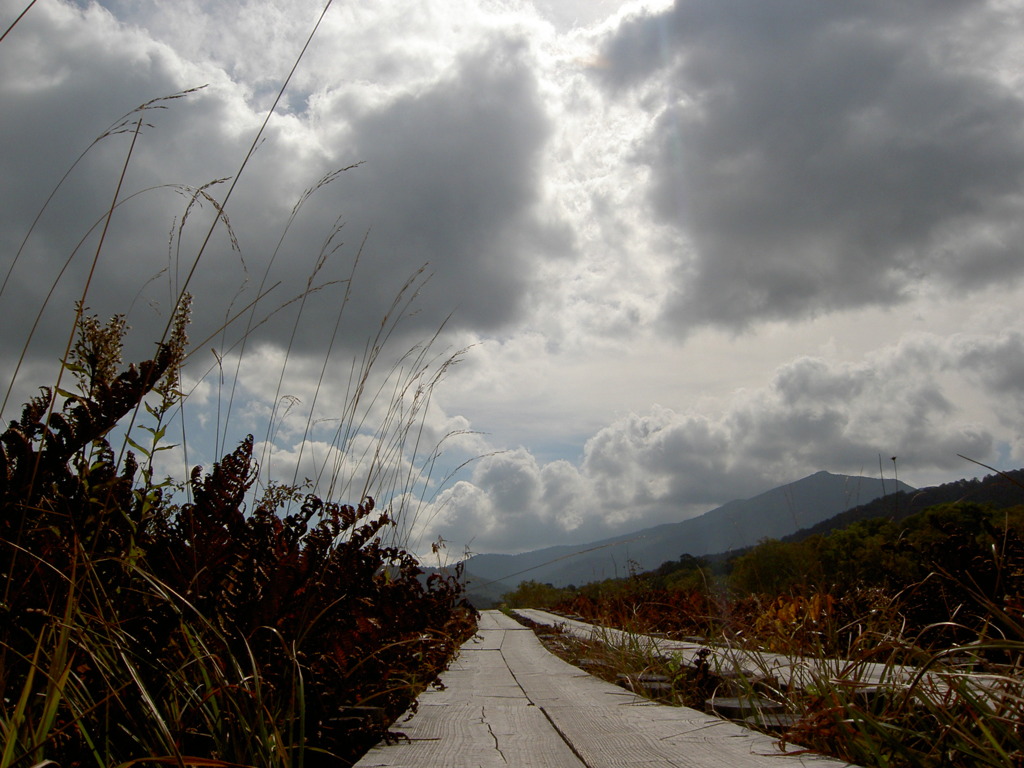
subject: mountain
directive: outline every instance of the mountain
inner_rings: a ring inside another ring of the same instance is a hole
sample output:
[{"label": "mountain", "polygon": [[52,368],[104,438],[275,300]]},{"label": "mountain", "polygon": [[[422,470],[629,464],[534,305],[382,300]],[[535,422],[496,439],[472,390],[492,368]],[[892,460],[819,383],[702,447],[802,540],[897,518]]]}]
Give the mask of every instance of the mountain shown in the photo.
[{"label": "mountain", "polygon": [[1018,469],[987,476],[983,478],[962,479],[937,486],[922,488],[909,493],[905,491],[881,497],[781,538],[785,542],[798,542],[815,535],[826,536],[836,530],[844,528],[861,521],[882,517],[898,522],[934,506],[964,502],[969,502],[996,509],[1003,509],[1021,504],[1024,485],[1024,469]]},{"label": "mountain", "polygon": [[[765,538],[780,538],[815,525],[847,510],[896,491],[896,483],[875,478],[839,475],[821,471],[800,480],[771,490],[749,499],[733,501],[697,517],[676,523],[664,524],[632,533],[579,545],[557,546],[515,555],[483,554],[465,560],[465,571],[470,597],[480,604],[490,604],[525,578],[564,586],[627,575],[631,567],[640,571],[649,570],[685,554],[700,556],[750,546]],[[912,487],[900,482],[898,490],[913,491]]]}]

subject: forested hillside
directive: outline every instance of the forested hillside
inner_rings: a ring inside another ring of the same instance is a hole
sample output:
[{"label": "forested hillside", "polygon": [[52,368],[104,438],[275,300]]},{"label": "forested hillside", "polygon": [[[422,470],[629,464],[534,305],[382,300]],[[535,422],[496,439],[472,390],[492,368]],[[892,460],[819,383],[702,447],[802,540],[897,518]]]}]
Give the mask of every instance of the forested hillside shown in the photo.
[{"label": "forested hillside", "polygon": [[963,479],[936,486],[889,494],[839,514],[827,520],[782,538],[783,541],[798,541],[812,535],[823,535],[861,521],[882,517],[895,521],[900,521],[916,513],[937,505],[964,502],[971,502],[996,509],[1001,509],[1022,503],[1021,485],[1024,485],[1024,468],[1000,474],[993,474],[981,479]]}]

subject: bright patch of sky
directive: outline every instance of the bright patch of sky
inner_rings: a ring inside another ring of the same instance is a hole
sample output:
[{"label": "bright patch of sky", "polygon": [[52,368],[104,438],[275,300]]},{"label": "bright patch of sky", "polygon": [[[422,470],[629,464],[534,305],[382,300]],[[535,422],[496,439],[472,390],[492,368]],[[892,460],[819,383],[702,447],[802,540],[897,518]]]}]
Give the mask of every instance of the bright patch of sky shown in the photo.
[{"label": "bright patch of sky", "polygon": [[[331,4],[197,266],[184,445],[162,457],[168,473],[211,462],[253,432],[266,479],[318,481],[317,490],[352,503],[364,488],[405,508],[414,547],[443,536],[455,551],[504,552],[593,539],[693,515],[817,471],[877,475],[879,461],[915,486],[986,473],[959,455],[1007,469],[1024,465],[1024,321],[1021,316],[1024,228],[1024,9],[1019,1],[822,3],[817,0],[679,0],[669,3],[401,0],[385,4]],[[4,255],[2,367],[12,390],[4,419],[53,374],[98,246],[98,230],[132,143],[129,131],[94,140],[138,105],[200,85],[206,88],[147,110],[85,303],[101,317],[124,311],[132,328],[127,358],[148,356],[226,194],[232,179],[324,6],[314,1],[37,2],[0,44],[0,250]],[[362,363],[384,322],[386,341],[353,411]],[[0,28],[7,29],[26,3],[0,0]],[[85,149],[87,153],[43,211],[49,193]]]}]

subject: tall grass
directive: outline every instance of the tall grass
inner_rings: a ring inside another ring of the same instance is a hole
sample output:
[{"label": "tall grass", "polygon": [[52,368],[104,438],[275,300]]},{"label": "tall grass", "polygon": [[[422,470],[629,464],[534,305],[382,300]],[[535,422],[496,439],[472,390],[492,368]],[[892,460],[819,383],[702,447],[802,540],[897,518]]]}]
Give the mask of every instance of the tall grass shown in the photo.
[{"label": "tall grass", "polygon": [[[705,707],[717,697],[738,697],[751,703],[743,717],[756,727],[768,727],[788,750],[808,748],[863,766],[933,768],[941,766],[1024,766],[1024,542],[1015,528],[989,526],[989,515],[973,505],[932,509],[921,518],[922,528],[909,528],[903,541],[885,542],[885,546],[914,556],[926,575],[898,591],[854,583],[841,592],[810,591],[768,595],[686,595],[645,588],[642,578],[621,585],[606,601],[569,599],[560,608],[622,632],[598,631],[587,642],[563,641],[570,657],[601,661],[587,666],[611,680],[641,681],[642,676],[666,681],[650,688],[634,683],[637,693],[652,693],[671,703]],[[781,707],[786,717],[750,716],[765,701]]]},{"label": "tall grass", "polygon": [[[435,350],[436,336],[397,356],[384,353],[427,276],[417,270],[382,311],[378,330],[352,362],[330,454],[307,486],[295,473],[275,478],[269,453],[258,460],[253,436],[230,437],[234,390],[222,391],[216,445],[221,460],[177,478],[166,477],[162,456],[177,444],[188,458],[186,367],[189,362],[190,285],[202,272],[202,259],[217,227],[228,228],[229,201],[264,131],[266,120],[231,180],[184,188],[187,204],[170,247],[181,248],[181,232],[196,206],[212,203],[215,213],[180,282],[168,274],[172,308],[152,359],[124,367],[125,316],[103,321],[87,310],[92,278],[127,198],[121,186],[148,111],[171,105],[159,98],[125,115],[88,147],[126,133],[132,139],[99,232],[56,379],[28,403],[0,436],[0,767],[59,765],[302,766],[349,764],[374,742],[446,664],[475,622],[456,575],[425,577],[416,558],[406,550],[404,517],[415,517],[418,496],[430,481],[438,452],[424,443],[424,422],[433,392],[459,355]],[[342,283],[319,278],[324,263],[338,249],[336,221],[298,295],[266,310],[266,280],[248,306],[225,308],[222,327],[205,331],[196,349],[219,337],[220,363],[190,381],[218,374],[229,353],[241,360],[260,326],[281,311],[302,311],[308,297],[325,289],[342,291],[302,441],[304,451],[349,300],[354,272]],[[271,446],[289,355],[289,344],[263,442]],[[10,399],[45,304],[30,330],[3,404]],[[336,170],[306,191],[293,211],[337,177]],[[80,258],[77,247],[52,282],[50,297],[71,261]],[[373,496],[395,502],[380,510]],[[223,183],[228,186],[218,200],[212,190]],[[183,429],[180,439],[171,437],[175,423]],[[227,332],[245,326],[233,341]]]}]

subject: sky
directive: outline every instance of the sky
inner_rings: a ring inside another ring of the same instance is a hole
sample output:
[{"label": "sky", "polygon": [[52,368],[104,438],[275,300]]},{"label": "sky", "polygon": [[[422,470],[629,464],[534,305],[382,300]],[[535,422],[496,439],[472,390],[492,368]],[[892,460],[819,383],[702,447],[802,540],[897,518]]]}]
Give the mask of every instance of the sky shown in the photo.
[{"label": "sky", "polygon": [[[353,504],[365,488],[395,509],[410,547],[423,552],[440,537],[451,552],[512,552],[589,541],[691,516],[819,471],[898,478],[918,487],[1024,464],[1024,3],[1017,0],[868,0],[851,4],[808,0],[603,0],[397,0],[387,3],[209,0],[37,1],[0,43],[0,318],[6,420],[56,375],[80,299],[100,319],[126,314],[128,361],[150,356],[182,289],[193,294],[192,352],[183,375],[186,402],[157,457],[159,469],[179,478],[196,463],[207,467],[252,432],[264,483],[310,480],[310,490]],[[26,10],[27,0],[0,0],[0,35]]]}]

